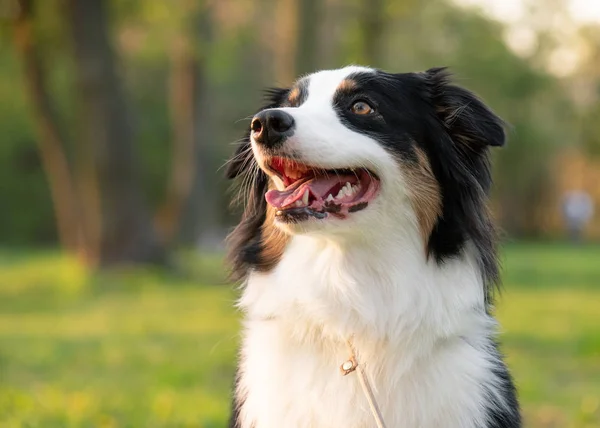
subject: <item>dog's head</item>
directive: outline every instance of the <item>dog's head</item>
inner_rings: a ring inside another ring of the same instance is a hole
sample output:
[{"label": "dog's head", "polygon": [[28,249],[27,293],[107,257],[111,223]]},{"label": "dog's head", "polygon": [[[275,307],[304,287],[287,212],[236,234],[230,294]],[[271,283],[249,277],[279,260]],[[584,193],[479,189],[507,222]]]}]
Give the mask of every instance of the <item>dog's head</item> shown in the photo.
[{"label": "dog's head", "polygon": [[[323,71],[301,78],[291,88],[270,90],[268,105],[253,117],[247,137],[229,163],[228,177],[240,177],[243,198],[246,204],[242,220],[232,235],[230,245],[234,267],[242,277],[249,268],[266,271],[275,264],[283,251],[289,236],[294,234],[365,235],[377,227],[413,228],[419,232],[425,252],[440,262],[459,253],[468,241],[473,242],[485,259],[493,249],[491,226],[485,207],[485,198],[490,185],[488,146],[503,146],[505,138],[503,123],[475,95],[449,82],[449,74],[441,68],[419,73],[393,74],[373,69],[354,66],[336,70]],[[486,267],[486,260],[481,261],[490,276],[495,277],[495,264]]]}]

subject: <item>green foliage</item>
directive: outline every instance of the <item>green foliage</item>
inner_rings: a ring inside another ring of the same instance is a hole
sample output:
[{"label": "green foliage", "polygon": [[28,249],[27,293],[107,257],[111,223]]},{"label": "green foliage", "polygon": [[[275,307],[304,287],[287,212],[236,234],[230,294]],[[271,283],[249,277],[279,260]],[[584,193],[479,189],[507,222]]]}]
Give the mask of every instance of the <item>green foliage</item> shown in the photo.
[{"label": "green foliage", "polygon": [[25,95],[21,89],[22,83],[19,64],[10,49],[3,49],[4,43],[0,42],[0,101],[0,136],[0,202],[0,243],[27,242],[42,242],[55,240],[52,204],[45,177],[39,159],[35,142],[36,137],[29,111],[29,106]]},{"label": "green foliage", "polygon": [[[527,219],[546,191],[549,180],[548,162],[561,145],[578,143],[578,122],[564,85],[530,61],[517,56],[502,42],[503,27],[475,12],[457,8],[451,1],[435,0],[425,2],[384,0],[382,47],[376,66],[398,71],[421,70],[432,66],[449,65],[460,83],[477,92],[510,124],[509,147],[498,152],[496,174],[498,206],[505,208],[500,217],[506,230],[519,235],[534,234],[536,225]],[[141,159],[144,196],[154,210],[163,202],[169,172],[172,134],[168,96],[171,51],[175,36],[185,28],[194,28],[189,21],[190,10],[206,4],[184,0],[174,2],[128,0],[111,2],[111,37],[119,57],[120,69],[135,125],[137,148]],[[225,212],[228,202],[227,185],[218,169],[233,150],[230,143],[238,139],[259,102],[261,88],[274,84],[272,47],[257,25],[266,13],[259,1],[230,0],[219,6],[212,17],[213,36],[198,43],[197,53],[208,58],[205,72],[211,84],[211,179],[218,194],[224,227],[232,220]],[[36,151],[36,133],[24,87],[21,66],[12,49],[10,25],[0,32],[0,147],[0,198],[6,208],[0,211],[0,242],[7,244],[36,244],[56,241],[50,193]],[[51,91],[71,143],[78,134],[73,80],[72,45],[59,1],[37,1],[35,28],[47,67]],[[364,42],[358,18],[364,6],[362,0],[330,4],[324,23],[329,51],[317,54],[318,67],[335,67],[362,60]],[[590,148],[596,147],[600,137],[593,118],[598,106],[592,106],[583,115],[586,124],[582,137]],[[68,147],[69,157],[73,157],[74,147]],[[588,39],[596,40],[590,30]]]},{"label": "green foliage", "polygon": [[475,13],[466,13],[453,7],[446,2],[437,0],[415,4],[411,9],[398,7],[390,10],[387,50],[383,67],[395,70],[419,70],[436,66],[449,66],[457,83],[474,91],[507,122],[508,146],[495,152],[496,201],[505,209],[498,213],[504,229],[517,236],[532,235],[540,232],[528,217],[541,204],[551,182],[548,164],[559,147],[576,142],[574,138],[576,119],[573,105],[558,81],[509,50],[502,39],[503,27]]},{"label": "green foliage", "polygon": [[[188,272],[188,276],[176,276],[156,270],[123,270],[94,277],[75,260],[53,252],[19,253],[1,252],[0,260],[0,425],[4,427],[38,426],[49,427],[220,427],[225,425],[229,409],[229,398],[238,342],[239,318],[232,308],[237,294],[225,285],[219,256],[198,258],[187,253],[178,259],[181,272]],[[498,303],[498,314],[502,327],[501,343],[518,385],[528,428],[591,428],[600,425],[600,314],[596,308],[600,293],[600,246],[512,245],[505,249],[505,290]]]}]

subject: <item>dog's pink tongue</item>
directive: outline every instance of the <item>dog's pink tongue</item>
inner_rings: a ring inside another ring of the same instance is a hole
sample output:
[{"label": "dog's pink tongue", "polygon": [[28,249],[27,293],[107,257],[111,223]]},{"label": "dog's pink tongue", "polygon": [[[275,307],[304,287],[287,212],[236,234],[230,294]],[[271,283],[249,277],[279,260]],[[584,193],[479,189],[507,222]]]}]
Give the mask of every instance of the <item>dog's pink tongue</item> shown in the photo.
[{"label": "dog's pink tongue", "polygon": [[[331,189],[343,179],[343,175],[342,177],[335,175],[331,177],[318,177],[307,181],[298,186],[291,185],[286,190],[280,191],[275,189],[268,191],[265,195],[266,201],[272,206],[279,209],[290,205],[301,199],[306,189],[309,189],[313,196],[317,198],[322,198],[327,196],[325,193]],[[349,180],[356,179],[353,175]]]},{"label": "dog's pink tongue", "polygon": [[268,203],[272,206],[276,208],[281,208],[290,204],[294,202],[299,199],[303,195],[294,195],[294,191],[298,189],[280,191],[275,189],[269,191],[265,194],[265,198]]}]

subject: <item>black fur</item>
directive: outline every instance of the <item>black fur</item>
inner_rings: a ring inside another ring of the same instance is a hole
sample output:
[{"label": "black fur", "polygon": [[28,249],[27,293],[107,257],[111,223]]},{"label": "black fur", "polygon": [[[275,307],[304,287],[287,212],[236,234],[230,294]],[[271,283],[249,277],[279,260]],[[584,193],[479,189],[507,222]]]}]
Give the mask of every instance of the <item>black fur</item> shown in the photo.
[{"label": "black fur", "polygon": [[[261,227],[266,218],[267,204],[264,196],[268,189],[268,177],[258,166],[250,148],[250,130],[248,129],[242,143],[238,146],[232,159],[228,164],[226,175],[228,179],[239,179],[241,196],[238,201],[245,204],[240,222],[228,238],[228,259],[232,268],[232,280],[240,280],[244,278],[250,268],[262,264],[261,256],[264,249],[262,244]],[[273,88],[266,91],[267,102],[259,111],[269,108],[277,107],[286,102],[290,89]]]},{"label": "black fur", "polygon": [[[494,364],[492,370],[499,382],[492,388],[487,388],[488,403],[487,412],[487,424],[480,428],[520,428],[522,423],[516,391],[513,381],[509,372],[503,361],[503,359],[496,342],[490,342],[491,354],[495,356],[498,363]],[[506,404],[502,406],[497,405],[499,399],[503,400]]]},{"label": "black fur", "polygon": [[[250,150],[250,127],[248,127],[241,142],[236,149],[232,158],[227,164],[226,175],[226,179],[234,179],[252,170],[252,162],[254,158]],[[258,111],[281,106],[286,100],[290,90],[282,88],[270,88],[265,91],[265,99],[266,103]]]},{"label": "black fur", "polygon": [[[334,96],[334,103],[338,116],[348,127],[377,139],[392,154],[406,160],[416,160],[415,145],[426,154],[441,191],[442,213],[437,220],[427,244],[429,255],[439,263],[463,254],[467,242],[471,242],[477,251],[486,289],[486,301],[490,304],[498,278],[498,265],[495,246],[496,234],[486,207],[486,200],[491,184],[489,146],[502,146],[505,142],[504,123],[471,92],[451,84],[449,73],[443,68],[435,68],[422,73],[390,74],[379,71],[375,73],[359,73],[349,76],[357,85],[347,85]],[[251,151],[248,132],[229,165],[226,176],[231,179],[252,180],[251,185],[242,186],[245,208],[240,222],[229,237],[229,258],[235,279],[243,279],[250,270],[262,264],[263,242],[261,228],[266,218],[267,206],[264,196],[268,187],[268,178],[257,166]],[[497,349],[496,344],[491,344],[499,362],[493,369],[501,384],[489,392],[488,422],[484,428],[520,428],[521,422],[514,385]],[[262,109],[285,106],[297,107],[308,97],[308,80],[303,78],[297,85],[299,93],[290,101],[291,89],[273,89],[268,92],[268,102]],[[349,114],[349,107],[358,99],[367,100],[378,112],[374,115],[362,116]],[[238,428],[240,402],[234,399],[230,428]],[[496,406],[499,395],[509,406]]]},{"label": "black fur", "polygon": [[[467,90],[450,84],[450,75],[445,68],[435,68],[422,73],[391,74],[379,71],[375,73],[357,73],[348,77],[356,83],[335,94],[334,104],[340,118],[349,127],[374,137],[392,153],[408,160],[415,158],[413,147],[414,142],[426,153],[442,193],[442,212],[429,238],[428,251],[439,263],[444,263],[448,258],[460,256],[468,240],[475,246],[486,286],[486,301],[491,303],[498,277],[498,265],[495,245],[496,234],[486,207],[486,199],[491,183],[489,146],[502,146],[505,140],[504,123],[476,96]],[[249,269],[260,264],[263,250],[260,229],[266,214],[266,204],[264,197],[268,184],[267,176],[258,168],[250,150],[249,132],[230,163],[227,173],[228,178],[242,177],[252,184],[244,196],[246,205],[241,221],[229,238],[229,254],[235,280],[243,278]],[[267,103],[262,109],[290,105],[290,89],[272,89],[267,92]],[[349,114],[349,106],[358,99],[364,99],[376,108],[377,115],[360,116]],[[307,98],[307,79],[302,79],[296,86],[300,94],[294,101],[294,107],[300,104]]]},{"label": "black fur", "polygon": [[442,188],[443,211],[429,241],[429,248],[439,262],[460,253],[467,240],[471,241],[477,249],[480,264],[486,285],[486,298],[489,303],[499,276],[496,247],[496,233],[487,208],[486,202],[491,183],[491,173],[488,146],[502,146],[505,142],[504,124],[501,119],[491,112],[477,96],[467,90],[450,84],[450,75],[443,67],[427,71],[423,76],[425,80],[432,106],[436,112],[435,117],[443,127],[443,131],[450,138],[443,138],[436,126],[424,141],[424,146],[437,179]]},{"label": "black fur", "polygon": [[[444,68],[436,68],[423,73],[390,74],[382,72],[372,73],[357,73],[348,77],[356,83],[338,91],[333,99],[338,116],[348,127],[377,139],[391,154],[408,161],[415,161],[414,144],[425,152],[441,189],[442,203],[442,212],[429,238],[428,253],[440,263],[444,263],[448,258],[460,256],[467,242],[471,241],[477,250],[486,288],[486,299],[490,303],[498,278],[498,269],[495,244],[496,235],[486,207],[486,201],[491,182],[488,146],[503,146],[505,138],[503,122],[472,93],[450,83],[450,76]],[[358,100],[365,100],[376,109],[376,115],[355,115],[350,112],[350,106]]]}]

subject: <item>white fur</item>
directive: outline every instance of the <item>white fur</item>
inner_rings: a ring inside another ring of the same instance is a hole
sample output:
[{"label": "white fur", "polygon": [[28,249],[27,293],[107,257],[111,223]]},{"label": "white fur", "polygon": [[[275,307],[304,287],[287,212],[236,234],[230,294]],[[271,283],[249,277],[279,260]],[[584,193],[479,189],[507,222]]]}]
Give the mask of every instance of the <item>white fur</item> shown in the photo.
[{"label": "white fur", "polygon": [[[241,418],[243,428],[284,428],[374,427],[374,422],[355,373],[342,377],[339,367],[349,356],[345,341],[352,338],[372,384],[388,428],[473,428],[485,426],[486,387],[492,387],[497,381],[490,371],[497,362],[486,349],[496,323],[485,311],[482,278],[471,247],[463,256],[440,265],[427,257],[401,169],[391,155],[369,137],[352,131],[339,122],[331,105],[332,96],[340,81],[357,68],[318,73],[310,77],[309,98],[299,108],[287,109],[294,117],[298,126],[289,147],[308,164],[331,167],[367,166],[379,175],[382,185],[380,194],[367,209],[350,215],[348,219],[310,220],[299,225],[286,227],[292,238],[279,264],[270,273],[251,273],[239,303],[245,315],[238,395],[242,403]],[[253,145],[257,159],[261,159],[260,149]]]}]

